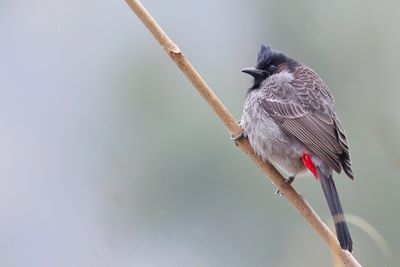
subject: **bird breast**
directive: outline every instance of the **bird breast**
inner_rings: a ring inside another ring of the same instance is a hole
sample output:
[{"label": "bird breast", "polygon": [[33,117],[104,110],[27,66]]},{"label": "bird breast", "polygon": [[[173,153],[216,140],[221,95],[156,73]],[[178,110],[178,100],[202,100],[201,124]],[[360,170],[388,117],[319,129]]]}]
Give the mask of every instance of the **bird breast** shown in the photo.
[{"label": "bird breast", "polygon": [[[262,100],[266,93],[261,90],[257,89],[256,90],[252,90],[247,93],[242,117],[241,121],[241,125],[244,131],[245,136],[247,136],[250,144],[254,150],[264,161],[268,161],[278,166],[284,170],[290,175],[295,175],[302,171],[305,168],[300,159],[302,152],[306,150],[303,145],[295,138],[287,135],[271,116],[266,113],[261,105]],[[274,88],[274,90],[279,89],[280,88]]]}]

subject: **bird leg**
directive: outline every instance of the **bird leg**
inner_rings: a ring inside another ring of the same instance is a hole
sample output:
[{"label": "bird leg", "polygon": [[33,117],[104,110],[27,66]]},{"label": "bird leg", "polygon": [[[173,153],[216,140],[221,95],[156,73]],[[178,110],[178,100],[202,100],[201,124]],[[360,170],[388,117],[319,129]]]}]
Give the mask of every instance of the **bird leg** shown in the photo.
[{"label": "bird leg", "polygon": [[[294,182],[295,176],[291,176],[286,179],[285,180],[285,184],[288,185],[292,184],[293,180]],[[275,193],[275,194],[279,194],[280,196],[284,196],[283,195],[280,191],[280,189],[277,189]]]},{"label": "bird leg", "polygon": [[236,135],[232,135],[231,138],[232,141],[236,141],[245,137],[244,130],[240,130],[242,131],[240,133]]},{"label": "bird leg", "polygon": [[[240,133],[236,135],[232,135],[230,139],[233,141],[236,141],[245,137],[245,134],[243,128]],[[238,122],[239,126],[240,124],[240,119]]]}]

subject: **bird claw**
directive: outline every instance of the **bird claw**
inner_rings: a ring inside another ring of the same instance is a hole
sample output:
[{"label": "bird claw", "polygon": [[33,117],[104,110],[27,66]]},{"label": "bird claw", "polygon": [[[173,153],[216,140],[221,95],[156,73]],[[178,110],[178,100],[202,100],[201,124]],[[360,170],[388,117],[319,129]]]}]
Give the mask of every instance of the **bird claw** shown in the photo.
[{"label": "bird claw", "polygon": [[[233,141],[236,141],[245,137],[245,134],[243,128],[240,133],[236,135],[232,135],[230,139]],[[241,121],[239,119],[238,124],[241,125]]]},{"label": "bird claw", "polygon": [[[294,181],[295,177],[293,176],[288,177],[286,180],[285,178],[285,184],[288,185],[289,185]],[[280,189],[277,189],[275,192],[275,194],[279,194],[282,198],[283,195],[280,191]]]},{"label": "bird claw", "polygon": [[244,131],[242,130],[239,134],[235,135],[232,135],[230,139],[233,141],[236,141],[245,137]]}]

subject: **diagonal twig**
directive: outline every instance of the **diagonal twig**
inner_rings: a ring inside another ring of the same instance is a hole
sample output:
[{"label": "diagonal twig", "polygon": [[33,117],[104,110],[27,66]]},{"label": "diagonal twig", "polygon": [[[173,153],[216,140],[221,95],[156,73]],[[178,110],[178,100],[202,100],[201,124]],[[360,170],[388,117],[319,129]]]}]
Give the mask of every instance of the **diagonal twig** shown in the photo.
[{"label": "diagonal twig", "polygon": [[[200,94],[213,110],[226,128],[230,135],[235,135],[241,132],[241,127],[223,104],[209,87],[178,47],[167,35],[138,0],[125,0],[127,4],[152,34],[166,52],[190,81]],[[347,251],[341,249],[336,237],[324,223],[304,198],[294,190],[292,186],[285,183],[284,177],[268,162],[263,162],[255,153],[251,147],[247,139],[236,140],[236,145],[254,161],[257,166],[279,189],[282,193],[304,218],[329,247],[332,252],[343,265],[351,267],[356,266],[361,266],[353,256]]]}]

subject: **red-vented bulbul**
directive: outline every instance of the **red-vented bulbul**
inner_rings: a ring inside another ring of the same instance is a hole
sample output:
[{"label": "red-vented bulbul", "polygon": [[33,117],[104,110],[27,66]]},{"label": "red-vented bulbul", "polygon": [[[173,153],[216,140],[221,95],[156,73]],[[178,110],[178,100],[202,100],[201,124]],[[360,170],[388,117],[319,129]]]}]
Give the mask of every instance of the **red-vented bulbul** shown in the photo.
[{"label": "red-vented bulbul", "polygon": [[352,252],[353,244],[334,182],[332,177],[334,169],[338,174],[343,170],[353,180],[353,175],[346,136],[334,108],[334,100],[328,88],[319,76],[310,68],[285,55],[285,54],[262,45],[258,55],[256,67],[246,68],[241,71],[254,77],[254,84],[248,91],[246,95],[243,113],[240,123],[243,129],[243,133],[233,139],[248,137],[250,144],[254,150],[264,161],[268,161],[280,167],[290,175],[286,182],[291,183],[296,175],[309,170],[320,182],[334,222],[338,239],[342,248]]}]

